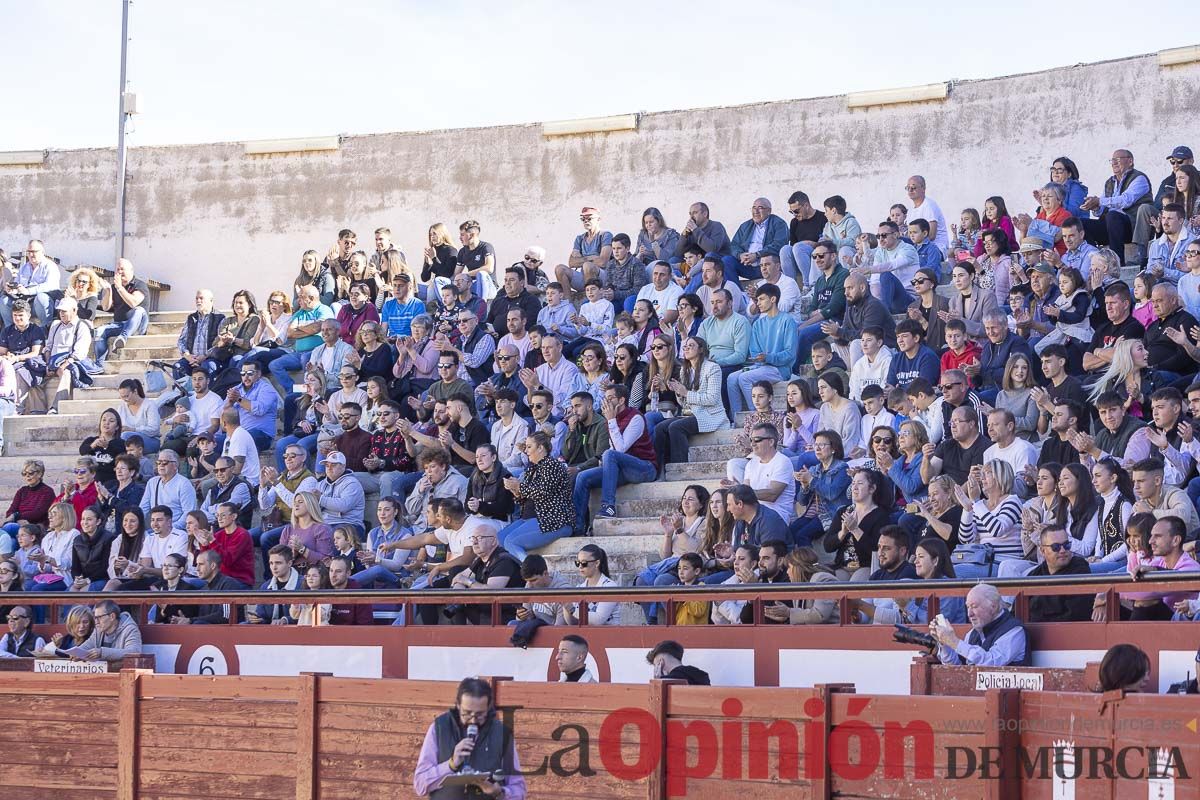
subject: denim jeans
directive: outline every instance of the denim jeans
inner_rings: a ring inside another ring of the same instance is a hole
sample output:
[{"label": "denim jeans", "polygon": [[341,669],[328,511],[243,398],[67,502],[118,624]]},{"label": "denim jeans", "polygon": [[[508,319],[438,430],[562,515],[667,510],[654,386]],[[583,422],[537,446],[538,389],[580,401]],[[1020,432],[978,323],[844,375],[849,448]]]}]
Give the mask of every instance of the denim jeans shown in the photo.
[{"label": "denim jeans", "polygon": [[497,535],[499,543],[506,550],[520,560],[525,560],[529,550],[544,547],[561,538],[570,536],[572,532],[568,526],[551,532],[543,532],[536,518],[515,521],[501,529]]},{"label": "denim jeans", "polygon": [[122,440],[127,440],[135,434],[140,436],[144,444],[144,451],[147,455],[155,453],[160,449],[160,441],[158,437],[142,433],[138,433],[134,431],[124,431],[121,435]]},{"label": "denim jeans", "polygon": [[728,390],[729,406],[736,423],[736,415],[751,406],[751,390],[755,381],[766,380],[773,384],[780,380],[779,371],[775,366],[760,365],[741,370],[730,375],[727,381]]},{"label": "denim jeans", "polygon": [[879,281],[878,286],[872,286],[872,293],[888,308],[890,313],[895,314],[905,313],[909,305],[913,302],[913,298],[908,291],[896,276],[889,272],[879,273]]},{"label": "denim jeans", "polygon": [[271,361],[268,366],[268,370],[273,378],[274,377],[286,396],[294,384],[288,373],[294,371],[302,371],[310,359],[311,351],[295,352],[287,353]]},{"label": "denim jeans", "polygon": [[601,460],[601,466],[582,471],[577,475],[573,496],[573,502],[576,512],[576,530],[583,531],[586,527],[590,491],[598,485],[601,487],[601,505],[616,506],[616,490],[620,485],[653,481],[657,475],[657,465],[613,449],[605,450]]},{"label": "denim jeans", "polygon": [[812,246],[802,242],[797,244],[786,245],[781,249],[779,255],[781,267],[783,274],[793,278],[800,276],[803,282],[803,286],[811,286],[815,281],[812,274],[811,261]]},{"label": "denim jeans", "polygon": [[363,588],[372,588],[376,582],[381,582],[394,589],[400,587],[400,576],[382,565],[376,564],[353,575],[353,579]]},{"label": "denim jeans", "polygon": [[116,336],[130,337],[144,334],[148,329],[148,315],[145,309],[140,306],[131,310],[125,322],[111,322],[99,328],[95,334],[94,341],[96,354],[95,361],[99,364],[105,360],[108,350],[108,340]]},{"label": "denim jeans", "polygon": [[[665,559],[650,565],[639,572],[634,581],[634,586],[654,586],[678,584],[679,580],[675,571],[679,561],[679,556],[671,556]],[[656,624],[664,604],[657,602],[646,602],[639,604],[643,610],[648,624]]]},{"label": "denim jeans", "polygon": [[811,362],[811,356],[812,346],[817,342],[827,338],[821,328],[821,323],[817,322],[799,328],[796,359],[793,366],[793,372],[799,373],[800,367]]}]

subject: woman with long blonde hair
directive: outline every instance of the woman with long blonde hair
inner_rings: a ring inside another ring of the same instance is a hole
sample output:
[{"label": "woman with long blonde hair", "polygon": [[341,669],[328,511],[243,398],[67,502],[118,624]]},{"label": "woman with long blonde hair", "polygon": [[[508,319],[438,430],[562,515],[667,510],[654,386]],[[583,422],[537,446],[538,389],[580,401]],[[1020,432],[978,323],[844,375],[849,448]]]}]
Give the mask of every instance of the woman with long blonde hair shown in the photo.
[{"label": "woman with long blonde hair", "polygon": [[419,298],[428,302],[431,293],[436,297],[442,286],[449,284],[456,270],[458,250],[455,246],[445,225],[440,222],[430,226],[428,232],[428,243],[424,249],[424,258],[419,287]]},{"label": "woman with long blonde hair", "polygon": [[1165,384],[1157,372],[1149,367],[1147,351],[1143,339],[1126,339],[1116,344],[1110,365],[1092,386],[1088,399],[1090,404],[1095,404],[1101,395],[1109,391],[1115,392],[1125,400],[1127,412],[1136,417],[1146,417],[1149,395]]}]

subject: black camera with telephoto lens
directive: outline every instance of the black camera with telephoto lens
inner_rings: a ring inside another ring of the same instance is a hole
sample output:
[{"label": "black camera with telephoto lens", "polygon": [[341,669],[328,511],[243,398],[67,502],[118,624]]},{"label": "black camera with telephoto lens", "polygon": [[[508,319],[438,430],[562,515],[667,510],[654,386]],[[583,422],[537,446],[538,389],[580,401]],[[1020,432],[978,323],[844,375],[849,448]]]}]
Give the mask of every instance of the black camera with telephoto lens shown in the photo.
[{"label": "black camera with telephoto lens", "polygon": [[938,648],[938,642],[932,635],[900,624],[896,624],[892,639],[897,643],[913,645],[919,646],[934,651]]}]

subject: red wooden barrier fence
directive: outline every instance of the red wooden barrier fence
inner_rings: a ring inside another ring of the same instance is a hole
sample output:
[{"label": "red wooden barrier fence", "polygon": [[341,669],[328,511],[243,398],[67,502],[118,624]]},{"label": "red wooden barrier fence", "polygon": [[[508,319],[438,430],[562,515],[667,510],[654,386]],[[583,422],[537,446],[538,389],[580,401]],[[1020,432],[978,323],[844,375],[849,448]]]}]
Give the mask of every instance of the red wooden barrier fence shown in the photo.
[{"label": "red wooden barrier fence", "polygon": [[[1132,798],[1160,787],[1146,771],[1157,747],[1169,748],[1180,769],[1172,786],[1176,800],[1200,798],[1195,772],[1200,768],[1199,697],[990,690],[984,697],[859,696],[845,685],[809,689],[693,687],[666,680],[642,684],[532,684],[494,678],[497,703],[512,724],[531,797],[630,798],[869,798],[1051,798],[1055,781],[1071,781],[1077,798]],[[287,678],[175,676],[130,670],[108,675],[54,675],[11,673],[0,686],[0,744],[6,759],[0,772],[5,800],[74,796],[119,800],[185,798],[289,800],[412,797],[412,773],[423,737],[433,719],[453,704],[456,683],[336,678],[311,674]],[[1056,779],[1053,767],[1064,750],[1078,765]]]}]

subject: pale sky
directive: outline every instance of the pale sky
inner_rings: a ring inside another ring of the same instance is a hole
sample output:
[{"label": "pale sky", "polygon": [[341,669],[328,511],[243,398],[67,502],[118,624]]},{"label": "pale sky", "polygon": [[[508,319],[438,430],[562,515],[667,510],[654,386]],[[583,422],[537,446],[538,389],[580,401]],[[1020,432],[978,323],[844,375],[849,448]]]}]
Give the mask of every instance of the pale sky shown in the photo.
[{"label": "pale sky", "polygon": [[[984,78],[1103,60],[1200,43],[1193,29],[1196,1],[1051,3],[1040,0],[997,2],[756,2],[551,1],[403,0],[137,0],[131,12],[129,73],[131,88],[141,96],[143,114],[134,118],[129,146],[472,127],[813,97],[955,79]],[[10,33],[0,88],[7,117],[0,131],[0,150],[115,146],[121,0],[0,0],[0,29]]]}]

